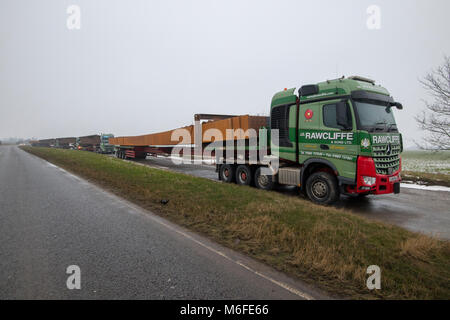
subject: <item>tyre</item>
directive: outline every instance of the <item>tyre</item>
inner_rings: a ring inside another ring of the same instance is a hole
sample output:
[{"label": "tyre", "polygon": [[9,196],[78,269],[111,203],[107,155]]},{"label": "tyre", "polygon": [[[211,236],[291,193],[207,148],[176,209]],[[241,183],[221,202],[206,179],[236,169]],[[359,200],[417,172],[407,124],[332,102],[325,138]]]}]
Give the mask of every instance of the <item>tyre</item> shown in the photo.
[{"label": "tyre", "polygon": [[272,190],[274,186],[273,177],[272,175],[262,175],[261,173],[264,168],[265,167],[260,167],[255,171],[254,180],[255,185],[258,189],[267,190]]},{"label": "tyre", "polygon": [[220,180],[221,180],[227,183],[231,183],[235,181],[235,168],[233,165],[227,164],[222,164],[219,169]]},{"label": "tyre", "polygon": [[245,165],[239,165],[236,170],[236,183],[239,185],[251,185],[252,181],[252,172],[249,166]]},{"label": "tyre", "polygon": [[309,176],[306,183],[306,192],[309,199],[315,203],[320,204],[326,205],[331,204],[335,202],[339,199],[339,190],[337,180],[335,176],[329,173],[325,172],[317,172]]}]

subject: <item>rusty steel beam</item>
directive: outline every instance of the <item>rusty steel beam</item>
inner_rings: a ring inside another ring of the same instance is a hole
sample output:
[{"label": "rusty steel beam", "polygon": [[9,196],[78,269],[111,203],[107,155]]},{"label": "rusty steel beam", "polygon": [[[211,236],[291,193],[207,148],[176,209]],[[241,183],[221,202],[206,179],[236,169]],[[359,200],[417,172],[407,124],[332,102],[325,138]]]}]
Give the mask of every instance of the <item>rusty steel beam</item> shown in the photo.
[{"label": "rusty steel beam", "polygon": [[[242,116],[208,115],[204,117],[205,115],[198,114],[195,118],[205,120],[205,118],[222,117],[228,117],[224,119],[208,121],[201,124],[203,134],[210,129],[214,129],[222,134],[222,137],[214,137],[215,141],[223,141],[227,139],[227,130],[230,129],[234,130],[239,129],[243,129],[230,139],[234,140],[247,139],[249,138],[248,129],[258,130],[262,127],[267,125],[267,117],[243,115]],[[177,130],[183,130],[189,134],[190,140],[184,142],[184,144],[194,144],[194,125],[168,131],[138,136],[130,136],[109,138],[109,143],[114,145],[129,146],[170,146],[177,145],[180,141],[172,140],[172,134]],[[202,143],[209,143],[213,141],[212,137],[207,137],[203,136]]]}]

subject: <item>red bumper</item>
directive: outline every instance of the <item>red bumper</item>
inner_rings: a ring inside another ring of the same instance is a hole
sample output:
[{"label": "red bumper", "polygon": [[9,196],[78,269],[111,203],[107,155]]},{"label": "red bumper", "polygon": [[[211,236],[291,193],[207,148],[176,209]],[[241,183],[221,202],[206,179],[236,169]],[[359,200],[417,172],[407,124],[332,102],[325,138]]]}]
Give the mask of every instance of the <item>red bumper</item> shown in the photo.
[{"label": "red bumper", "polygon": [[[399,193],[399,186],[396,186],[396,184],[399,184],[401,180],[400,171],[397,171],[396,173],[390,176],[386,175],[376,175],[376,181],[375,185],[370,186],[370,191],[361,189],[358,186],[358,193],[365,193],[369,192],[376,195],[383,194]],[[363,187],[367,185],[363,184],[360,186]]]},{"label": "red bumper", "polygon": [[[367,193],[379,195],[379,194],[383,194],[400,193],[400,185],[401,178],[400,174],[401,170],[401,163],[399,170],[391,175],[385,175],[377,174],[376,171],[375,164],[372,158],[368,157],[364,157],[360,156],[357,163],[357,185],[349,190],[353,193],[360,193],[365,194]],[[375,184],[369,184],[364,181],[364,177],[370,177],[375,178]]]}]

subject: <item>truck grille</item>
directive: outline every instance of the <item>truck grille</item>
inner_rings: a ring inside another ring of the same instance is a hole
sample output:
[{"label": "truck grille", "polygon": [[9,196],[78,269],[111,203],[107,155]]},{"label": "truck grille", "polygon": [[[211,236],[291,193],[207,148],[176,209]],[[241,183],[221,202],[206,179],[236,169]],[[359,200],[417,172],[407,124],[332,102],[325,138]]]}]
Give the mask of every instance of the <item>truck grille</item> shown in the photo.
[{"label": "truck grille", "polygon": [[401,148],[399,144],[396,145],[392,144],[388,144],[382,145],[373,146],[373,157],[377,174],[390,175],[394,173],[399,170],[400,162],[400,156]]}]

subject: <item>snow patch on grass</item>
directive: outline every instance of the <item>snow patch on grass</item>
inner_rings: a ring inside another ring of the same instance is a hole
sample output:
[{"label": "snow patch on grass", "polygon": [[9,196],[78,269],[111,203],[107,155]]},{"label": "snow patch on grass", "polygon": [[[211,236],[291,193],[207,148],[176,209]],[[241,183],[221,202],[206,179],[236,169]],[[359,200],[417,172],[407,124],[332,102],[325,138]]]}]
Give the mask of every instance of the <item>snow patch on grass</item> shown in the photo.
[{"label": "snow patch on grass", "polygon": [[402,183],[401,186],[403,188],[417,189],[421,190],[432,191],[443,191],[450,192],[450,188],[449,187],[441,186],[429,186],[417,184],[409,183]]}]

